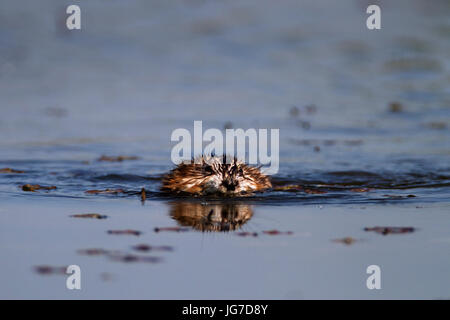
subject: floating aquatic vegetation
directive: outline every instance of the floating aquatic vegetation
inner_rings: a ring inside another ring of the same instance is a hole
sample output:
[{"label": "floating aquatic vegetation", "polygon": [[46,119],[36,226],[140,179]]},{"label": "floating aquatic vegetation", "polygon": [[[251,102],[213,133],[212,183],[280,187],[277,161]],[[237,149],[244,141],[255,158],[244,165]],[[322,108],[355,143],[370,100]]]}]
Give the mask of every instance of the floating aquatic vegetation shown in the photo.
[{"label": "floating aquatic vegetation", "polygon": [[398,199],[415,198],[416,196],[417,195],[410,194],[406,196],[400,195],[392,195],[386,194],[382,196],[385,197],[389,199],[395,200]]},{"label": "floating aquatic vegetation", "polygon": [[153,256],[144,256],[129,254],[115,254],[110,256],[110,260],[128,263],[136,262],[153,263],[157,263],[162,261],[162,258]]},{"label": "floating aquatic vegetation", "polygon": [[238,236],[245,237],[249,236],[256,237],[258,236],[258,233],[254,232],[236,232],[238,233],[234,233]]},{"label": "floating aquatic vegetation", "polygon": [[389,112],[394,113],[400,113],[404,111],[404,106],[399,102],[391,102],[390,104],[389,102],[388,108]]},{"label": "floating aquatic vegetation", "polygon": [[132,248],[137,251],[147,252],[150,251],[173,251],[173,247],[169,246],[153,246],[145,244],[139,244],[132,247]]},{"label": "floating aquatic vegetation", "polygon": [[101,219],[106,219],[108,216],[95,213],[88,213],[84,214],[78,214],[72,215],[69,217],[78,218],[84,218]]},{"label": "floating aquatic vegetation", "polygon": [[24,171],[12,169],[13,168],[1,168],[0,171],[0,173],[24,173]]},{"label": "floating aquatic vegetation", "polygon": [[184,227],[157,227],[153,229],[155,230],[153,231],[158,232],[165,231],[174,232],[185,232],[190,230],[190,228]]},{"label": "floating aquatic vegetation", "polygon": [[275,230],[276,229],[272,230],[263,231],[264,234],[271,235],[291,235],[294,233],[291,231],[283,231]]},{"label": "floating aquatic vegetation", "polygon": [[142,232],[140,231],[128,229],[124,230],[108,230],[107,232],[108,234],[117,235],[131,235],[138,236],[142,234]]},{"label": "floating aquatic vegetation", "polygon": [[415,228],[411,227],[385,227],[377,226],[375,227],[368,227],[364,228],[364,231],[372,231],[383,235],[392,234],[399,234],[410,233],[415,231]]},{"label": "floating aquatic vegetation", "polygon": [[23,191],[32,192],[36,191],[37,190],[48,190],[46,191],[57,189],[57,187],[55,186],[43,186],[36,184],[37,185],[26,184],[24,185],[22,185],[21,188]]},{"label": "floating aquatic vegetation", "polygon": [[39,266],[35,266],[34,268],[35,272],[42,275],[61,274],[66,274],[67,266],[57,266],[59,267],[45,265],[41,265]]},{"label": "floating aquatic vegetation", "polygon": [[126,192],[122,189],[107,189],[103,190],[88,190],[84,192],[87,194],[117,194]]},{"label": "floating aquatic vegetation", "polygon": [[295,192],[301,190],[303,190],[303,187],[299,185],[284,185],[286,186],[282,186],[274,187],[273,190],[276,191],[284,191]]},{"label": "floating aquatic vegetation", "polygon": [[331,240],[336,243],[341,243],[346,245],[350,245],[358,241],[361,241],[351,237],[343,237],[345,238],[335,239]]},{"label": "floating aquatic vegetation", "polygon": [[81,249],[77,251],[78,254],[92,256],[106,255],[112,253],[109,251],[104,249],[98,248],[92,248],[88,249]]}]

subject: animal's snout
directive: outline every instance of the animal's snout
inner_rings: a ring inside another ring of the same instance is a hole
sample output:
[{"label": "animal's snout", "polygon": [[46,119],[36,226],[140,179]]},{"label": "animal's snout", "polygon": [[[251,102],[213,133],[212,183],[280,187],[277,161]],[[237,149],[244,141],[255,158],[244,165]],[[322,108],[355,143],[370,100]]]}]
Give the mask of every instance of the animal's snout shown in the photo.
[{"label": "animal's snout", "polygon": [[223,185],[227,190],[228,191],[235,191],[236,187],[236,184],[233,182],[227,180],[223,181]]}]

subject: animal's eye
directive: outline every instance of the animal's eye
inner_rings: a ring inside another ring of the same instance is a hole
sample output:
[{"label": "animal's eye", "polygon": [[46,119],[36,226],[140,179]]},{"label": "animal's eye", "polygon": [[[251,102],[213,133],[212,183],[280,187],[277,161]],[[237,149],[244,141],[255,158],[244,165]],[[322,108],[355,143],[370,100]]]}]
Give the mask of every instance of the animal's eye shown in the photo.
[{"label": "animal's eye", "polygon": [[213,174],[214,172],[213,168],[211,167],[213,166],[209,166],[209,165],[204,168],[205,172],[210,173],[208,174]]}]

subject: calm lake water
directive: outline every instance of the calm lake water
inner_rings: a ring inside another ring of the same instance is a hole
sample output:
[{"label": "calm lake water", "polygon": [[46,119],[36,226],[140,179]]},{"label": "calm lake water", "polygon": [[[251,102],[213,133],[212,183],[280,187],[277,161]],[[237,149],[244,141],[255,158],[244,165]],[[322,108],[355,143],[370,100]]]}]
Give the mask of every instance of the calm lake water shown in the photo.
[{"label": "calm lake water", "polygon": [[[371,31],[366,28],[366,1],[205,1],[199,0],[169,1],[78,1],[82,11],[82,30],[73,32],[65,29],[67,3],[5,0],[0,7],[0,168],[10,168],[20,172],[0,171],[0,299],[34,298],[254,299],[413,299],[450,299],[450,93],[450,3],[446,1],[374,1],[382,7],[382,30]],[[171,197],[159,192],[162,175],[172,168],[170,133],[177,128],[193,130],[194,120],[203,120],[203,128],[280,128],[280,171],[272,177],[273,191],[239,199]],[[82,290],[66,290],[66,277],[59,268],[74,264],[82,267]],[[366,289],[367,266],[376,264],[381,268],[381,290]],[[414,227],[413,232],[383,235],[363,228],[378,227]],[[138,157],[118,162],[98,161],[102,155]],[[89,212],[108,216],[104,219],[83,219],[70,216]],[[25,184],[57,187],[51,190],[22,191]],[[120,190],[110,194],[86,194],[86,190]],[[140,234],[109,234],[110,230],[136,230]],[[146,190],[146,202],[141,202],[141,188]],[[180,227],[178,231],[154,229]]]}]

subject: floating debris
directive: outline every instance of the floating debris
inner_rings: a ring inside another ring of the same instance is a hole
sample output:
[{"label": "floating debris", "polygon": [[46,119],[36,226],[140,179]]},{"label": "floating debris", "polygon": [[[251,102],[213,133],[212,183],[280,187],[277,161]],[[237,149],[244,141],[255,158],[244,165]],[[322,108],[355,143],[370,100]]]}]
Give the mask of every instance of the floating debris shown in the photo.
[{"label": "floating debris", "polygon": [[257,237],[258,235],[258,233],[254,232],[237,232],[236,235],[239,236],[244,237],[248,236]]},{"label": "floating debris", "polygon": [[145,244],[140,244],[138,245],[132,247],[132,248],[137,251],[147,252],[150,251],[173,251],[173,247],[169,246],[152,246]]},{"label": "floating debris", "polygon": [[351,237],[343,237],[345,238],[335,239],[331,240],[336,243],[341,243],[346,245],[350,245],[354,243],[354,242],[361,241]]},{"label": "floating debris", "polygon": [[394,113],[400,113],[404,111],[404,108],[402,104],[398,102],[391,102],[388,106],[388,108],[389,112]]},{"label": "floating debris", "polygon": [[395,199],[399,199],[414,198],[418,196],[411,194],[410,194],[406,196],[398,195],[392,195],[386,194],[382,196],[384,197],[395,200]]},{"label": "floating debris", "polygon": [[128,229],[126,230],[108,230],[107,232],[108,234],[117,235],[131,235],[138,236],[142,234],[142,232],[140,231]]},{"label": "floating debris", "polygon": [[299,185],[284,185],[286,186],[282,186],[274,187],[273,190],[276,191],[288,191],[293,192],[301,190],[303,190],[303,187]]},{"label": "floating debris", "polygon": [[97,159],[97,161],[114,162],[121,162],[127,160],[137,160],[140,158],[136,156],[126,156],[122,155],[118,156],[110,156],[102,155],[101,157]]},{"label": "floating debris", "polygon": [[88,213],[84,214],[78,214],[72,215],[69,217],[78,218],[84,218],[101,219],[106,219],[108,216],[95,213]]},{"label": "floating debris", "polygon": [[116,255],[111,255],[110,258],[111,260],[116,261],[128,263],[137,262],[154,263],[161,262],[163,258],[151,256],[142,256],[130,254],[118,254]]},{"label": "floating debris", "polygon": [[185,232],[190,230],[190,228],[184,227],[160,227],[162,228],[157,227],[153,229],[155,230],[153,231],[158,232],[164,231],[177,232]]},{"label": "floating debris", "polygon": [[126,192],[122,189],[107,189],[103,190],[88,190],[84,192],[87,194],[117,194]]},{"label": "floating debris", "polygon": [[23,191],[32,192],[36,191],[37,190],[53,190],[58,188],[55,186],[44,186],[38,185],[24,184],[26,185],[22,185],[21,188]]},{"label": "floating debris", "polygon": [[94,256],[105,255],[110,254],[110,251],[104,249],[96,248],[91,248],[89,249],[81,249],[77,251],[77,253],[83,255]]},{"label": "floating debris", "polygon": [[39,266],[35,266],[34,269],[37,273],[42,275],[61,274],[66,274],[67,266],[57,267],[45,265],[41,265]]},{"label": "floating debris", "polygon": [[275,230],[276,229],[272,230],[263,231],[264,234],[271,235],[291,235],[294,233],[291,231],[283,231]]},{"label": "floating debris", "polygon": [[13,168],[1,168],[0,171],[0,173],[24,173],[24,171],[12,169]]},{"label": "floating debris", "polygon": [[415,231],[415,228],[411,227],[383,227],[378,226],[374,227],[368,227],[364,228],[364,231],[372,231],[381,234],[385,235],[390,234],[399,234],[410,233]]}]

